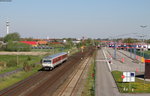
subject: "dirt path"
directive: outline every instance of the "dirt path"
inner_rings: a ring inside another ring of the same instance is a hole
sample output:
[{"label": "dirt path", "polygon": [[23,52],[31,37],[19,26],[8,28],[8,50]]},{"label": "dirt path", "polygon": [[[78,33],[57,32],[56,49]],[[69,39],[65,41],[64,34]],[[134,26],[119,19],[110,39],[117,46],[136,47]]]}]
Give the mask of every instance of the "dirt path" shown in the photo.
[{"label": "dirt path", "polygon": [[49,53],[47,52],[0,52],[0,55],[43,55]]}]

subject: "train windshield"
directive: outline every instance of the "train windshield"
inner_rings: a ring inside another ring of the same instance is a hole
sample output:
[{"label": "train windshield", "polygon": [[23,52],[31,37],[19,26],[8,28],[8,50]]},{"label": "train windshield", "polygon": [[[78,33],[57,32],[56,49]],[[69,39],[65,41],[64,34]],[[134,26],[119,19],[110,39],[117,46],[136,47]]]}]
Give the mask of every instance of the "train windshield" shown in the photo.
[{"label": "train windshield", "polygon": [[44,63],[51,63],[51,60],[43,60]]}]

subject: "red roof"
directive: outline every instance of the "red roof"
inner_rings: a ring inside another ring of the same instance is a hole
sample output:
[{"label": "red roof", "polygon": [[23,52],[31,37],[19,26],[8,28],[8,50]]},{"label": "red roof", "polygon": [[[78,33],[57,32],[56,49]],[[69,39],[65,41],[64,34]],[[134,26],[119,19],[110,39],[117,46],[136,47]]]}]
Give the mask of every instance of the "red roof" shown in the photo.
[{"label": "red roof", "polygon": [[35,41],[20,41],[21,43],[25,43],[31,45],[37,45],[37,42]]}]

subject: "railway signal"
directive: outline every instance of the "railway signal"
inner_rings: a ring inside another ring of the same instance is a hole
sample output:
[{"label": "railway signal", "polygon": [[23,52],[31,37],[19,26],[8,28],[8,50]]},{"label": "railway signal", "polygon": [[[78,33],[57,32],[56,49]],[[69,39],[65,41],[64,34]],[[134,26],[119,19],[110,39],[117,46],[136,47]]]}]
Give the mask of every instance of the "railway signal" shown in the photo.
[{"label": "railway signal", "polygon": [[93,72],[92,75],[93,79],[95,75]]},{"label": "railway signal", "polygon": [[81,46],[81,51],[83,52],[85,46]]}]

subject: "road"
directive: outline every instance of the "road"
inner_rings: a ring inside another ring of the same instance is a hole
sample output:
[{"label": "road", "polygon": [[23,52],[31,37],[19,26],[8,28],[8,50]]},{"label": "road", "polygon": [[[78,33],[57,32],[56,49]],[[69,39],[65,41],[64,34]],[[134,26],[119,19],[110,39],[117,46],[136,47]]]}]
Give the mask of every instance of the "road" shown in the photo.
[{"label": "road", "polygon": [[96,68],[96,96],[119,96],[120,94],[118,91],[117,87],[113,78],[110,71],[109,70],[108,65],[107,67],[107,62],[105,60],[104,56],[103,51],[99,50],[97,54],[97,56],[96,61],[97,59]]},{"label": "road", "polygon": [[[133,67],[128,69],[131,70],[131,68],[132,70],[135,65],[136,67],[138,64],[136,65],[135,63],[134,66],[133,65],[123,64],[117,60],[113,60],[114,62],[114,64],[109,65],[109,63],[105,61],[108,60],[105,58],[109,57],[109,54],[107,52],[108,49],[103,48],[103,49],[98,51],[96,59],[97,63],[96,61],[96,80],[95,89],[96,87],[95,95],[98,96],[150,96],[150,94],[142,93],[144,94],[140,93],[142,94],[130,94],[122,93],[124,94],[118,92],[117,86],[112,76],[111,71],[114,70],[113,67],[113,65],[119,64],[116,66],[119,66],[123,65],[124,67],[126,66]],[[128,57],[127,62],[131,61],[130,60]],[[117,68],[119,70],[121,70],[124,71],[121,69],[123,68],[119,69],[121,68]],[[108,67],[111,66],[111,68]],[[121,55],[120,53],[119,56]]]},{"label": "road", "polygon": [[[143,73],[145,71],[145,67],[144,64],[140,63],[139,64],[135,63],[134,63],[132,59],[117,51],[116,54],[117,52],[117,60],[112,60],[112,65],[111,63],[112,70],[125,71],[134,71],[138,74]],[[113,56],[114,52],[114,49],[110,48],[106,48],[105,50],[107,50],[106,53],[109,58],[108,53],[109,51],[110,54],[109,55]],[[121,50],[120,51],[126,54],[129,52]],[[121,59],[124,58],[124,62],[122,64]],[[137,71],[139,72],[136,72]]]}]

